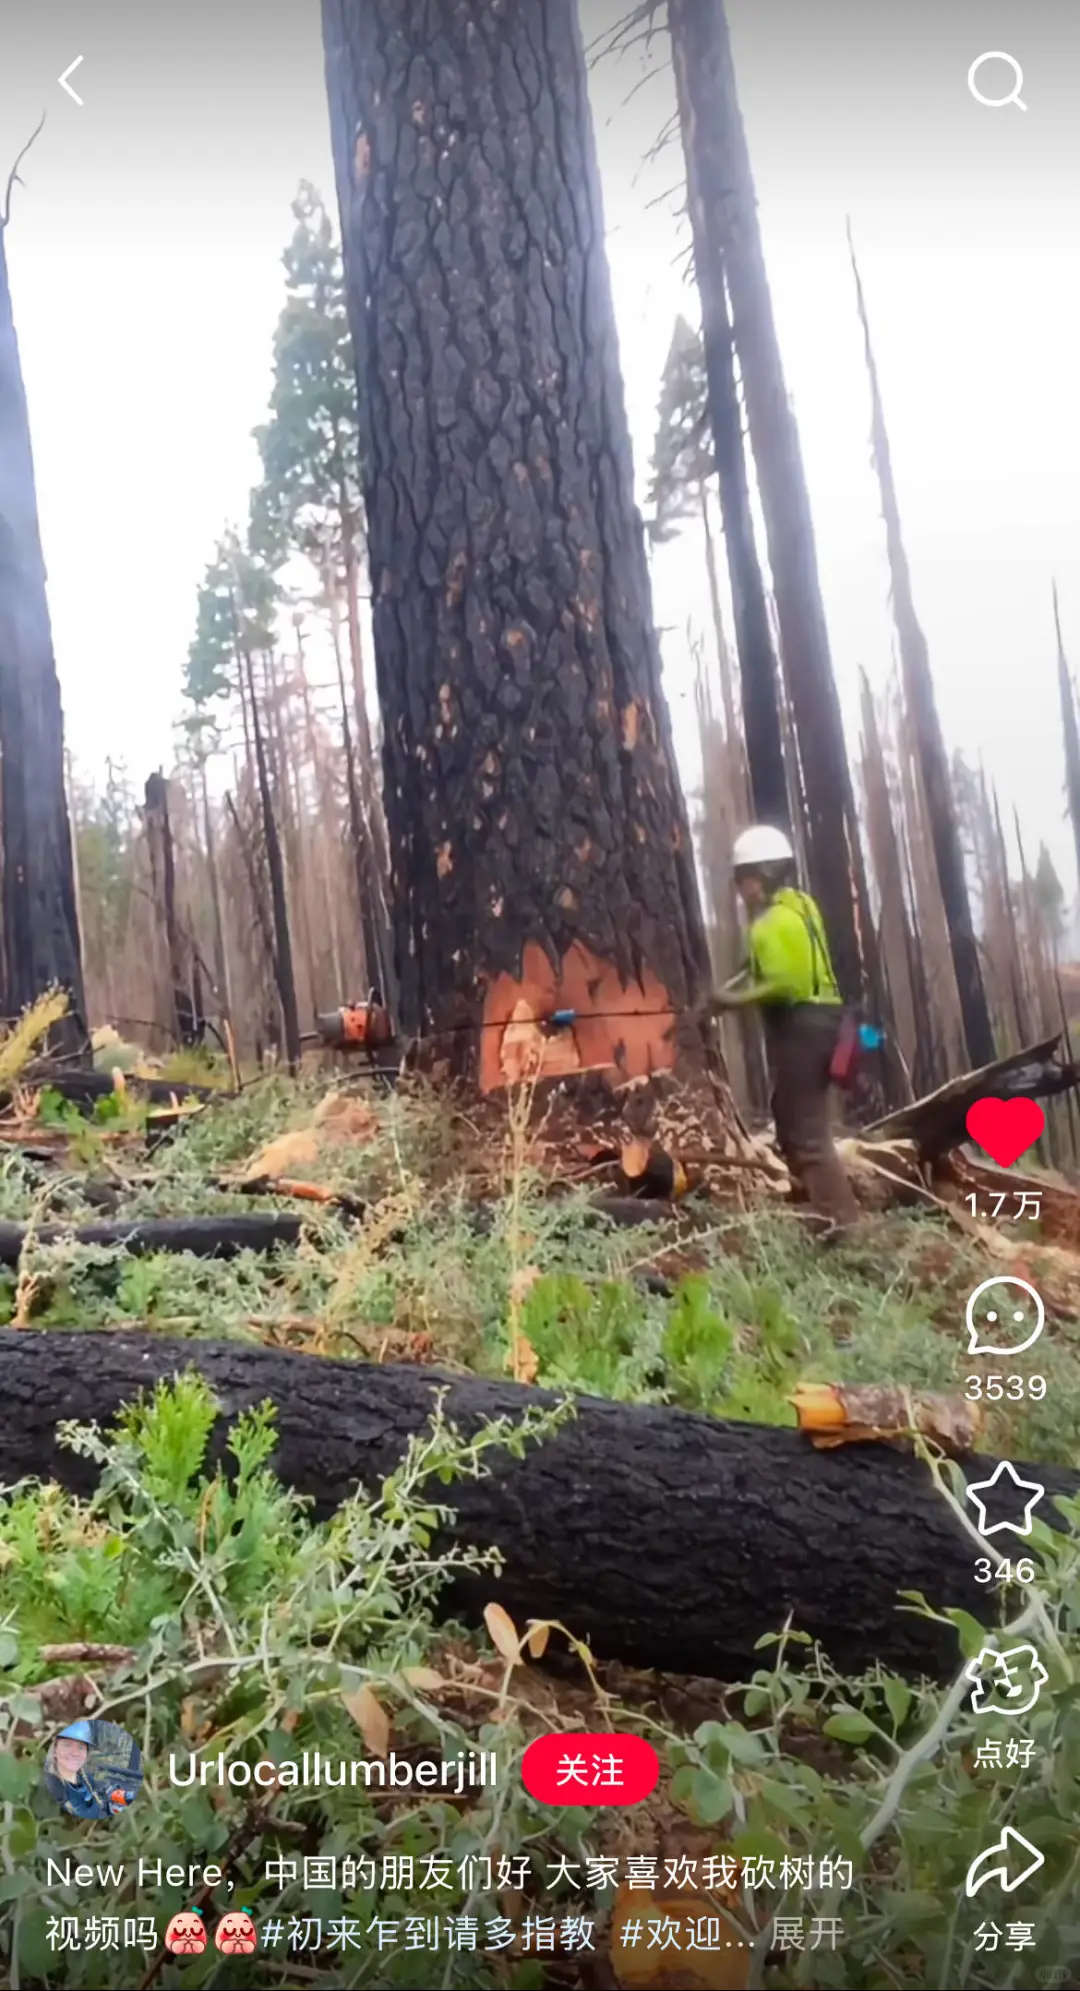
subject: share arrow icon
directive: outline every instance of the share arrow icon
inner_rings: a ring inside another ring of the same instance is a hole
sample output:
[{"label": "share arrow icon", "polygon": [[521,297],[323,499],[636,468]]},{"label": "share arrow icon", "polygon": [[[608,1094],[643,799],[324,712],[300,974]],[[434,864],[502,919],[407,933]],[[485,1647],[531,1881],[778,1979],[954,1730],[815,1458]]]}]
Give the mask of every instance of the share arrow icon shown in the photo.
[{"label": "share arrow icon", "polygon": [[80,54],[67,68],[58,79],[59,84],[78,106],[82,107],[84,102],[68,80],[83,62],[84,58]]},{"label": "share arrow icon", "polygon": [[[1045,1856],[1014,1828],[1006,1826],[998,1842],[979,1855],[968,1869],[965,1885],[966,1897],[972,1897],[989,1881],[998,1880],[1004,1892],[1011,1893],[1033,1876],[1045,1864]],[[1024,1864],[1009,1879],[1010,1863],[1030,1855]]]}]

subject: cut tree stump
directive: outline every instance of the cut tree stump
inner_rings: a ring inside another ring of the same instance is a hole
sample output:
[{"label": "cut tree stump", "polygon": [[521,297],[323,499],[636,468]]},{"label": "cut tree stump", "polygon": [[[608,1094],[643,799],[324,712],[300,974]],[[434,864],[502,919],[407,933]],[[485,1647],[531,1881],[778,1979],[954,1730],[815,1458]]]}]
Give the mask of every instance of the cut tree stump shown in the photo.
[{"label": "cut tree stump", "polygon": [[[83,1246],[127,1251],[137,1257],[159,1252],[173,1253],[188,1252],[201,1258],[231,1258],[246,1250],[263,1253],[282,1247],[293,1247],[299,1242],[306,1219],[296,1215],[265,1213],[172,1219],[123,1220],[73,1226],[60,1224],[40,1225],[33,1230],[34,1243],[45,1245],[73,1243]],[[0,1225],[0,1265],[17,1265],[31,1227],[3,1221]]]},{"label": "cut tree stump", "polygon": [[[755,1643],[788,1619],[820,1641],[844,1672],[862,1671],[876,1660],[907,1675],[949,1676],[961,1657],[953,1631],[900,1608],[900,1591],[920,1590],[935,1607],[960,1606],[982,1619],[995,1605],[973,1576],[976,1550],[918,1460],[880,1444],[818,1452],[795,1431],[724,1422],[673,1409],[631,1406],[582,1397],[574,1419],[519,1460],[493,1451],[491,1476],[432,1487],[432,1497],[456,1511],[439,1542],[498,1547],[506,1561],[502,1575],[470,1576],[443,1594],[446,1613],[477,1623],[486,1603],[497,1598],[521,1627],[528,1617],[559,1620],[601,1655],[634,1665],[737,1681],[770,1658]],[[191,1366],[203,1373],[226,1413],[214,1432],[214,1456],[221,1457],[228,1418],[268,1397],[279,1407],[275,1471],[325,1518],[360,1485],[376,1491],[429,1416],[436,1386],[448,1386],[447,1415],[464,1432],[559,1401],[549,1392],[410,1366],[340,1362],[232,1343],[169,1340],[141,1332],[79,1333],[0,1330],[0,1484],[35,1475],[86,1495],[96,1481],[94,1465],[57,1444],[61,1419],[105,1423],[143,1388]],[[1053,1523],[1052,1495],[1076,1493],[1080,1475],[1051,1467],[1023,1468],[1048,1490],[1039,1514]],[[974,1480],[989,1477],[995,1463],[981,1456],[964,1467]]]}]

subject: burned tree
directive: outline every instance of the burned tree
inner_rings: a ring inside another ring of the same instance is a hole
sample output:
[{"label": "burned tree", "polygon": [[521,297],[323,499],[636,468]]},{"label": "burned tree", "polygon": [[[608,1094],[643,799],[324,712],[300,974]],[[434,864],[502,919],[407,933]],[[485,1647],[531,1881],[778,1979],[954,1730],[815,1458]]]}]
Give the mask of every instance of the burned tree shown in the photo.
[{"label": "burned tree", "polygon": [[[275,808],[266,741],[255,674],[255,657],[262,656],[264,690],[270,674],[278,591],[269,571],[231,529],[221,540],[198,592],[196,632],[187,657],[186,690],[198,714],[212,701],[235,690],[240,704],[250,783],[258,799],[270,910],[259,914],[275,986],[289,1068],[295,1071],[300,1063],[301,1045],[284,861]],[[233,813],[252,884],[254,903],[262,906],[254,867],[234,808]]]},{"label": "burned tree", "polygon": [[[720,312],[720,276],[724,279],[764,522],[779,628],[783,675],[793,718],[805,800],[805,843],[811,883],[825,914],[840,980],[852,999],[866,986],[877,998],[880,985],[846,745],[818,573],[815,540],[798,430],[788,396],[758,222],[754,181],[739,103],[727,24],[721,0],[668,0],[667,10],[689,173],[691,218],[696,212],[695,257],[706,313]],[[704,231],[714,239],[706,251],[698,248]]]},{"label": "burned tree", "polygon": [[973,1068],[991,1062],[995,1055],[994,1039],[973,922],[954,794],[936,701],[925,636],[917,616],[902,531],[885,420],[862,285],[849,230],[849,243],[872,402],[872,455],[882,500],[893,607],[905,697],[945,915],[968,1055]]},{"label": "burned tree", "polygon": [[158,769],[147,778],[144,789],[144,818],[150,857],[153,903],[162,931],[168,978],[168,1009],[171,1028],[177,1042],[185,1041],[184,1029],[185,1013],[191,1009],[190,994],[185,985],[184,963],[176,907],[175,855],[169,804],[169,784]]},{"label": "burned tree", "polygon": [[788,829],[790,815],[779,701],[778,672],[764,582],[755,539],[727,284],[716,218],[726,179],[718,148],[719,126],[710,110],[713,82],[707,60],[702,68],[694,30],[684,20],[680,0],[669,0],[673,66],[685,163],[695,274],[702,304],[702,339],[709,422],[718,477],[733,609],[747,759],[755,816],[760,820]]},{"label": "burned tree", "polygon": [[84,1046],[87,1034],[71,828],[65,785],[63,710],[54,657],[44,561],[39,529],[30,428],[8,277],[6,239],[14,172],[0,217],[0,840],[3,856],[0,896],[4,965],[3,1004],[9,1015],[17,1013],[55,984],[69,992],[69,1017],[59,1030],[75,1049]]},{"label": "burned tree", "polygon": [[[676,773],[631,464],[582,47],[574,0],[511,0],[480,10],[445,0],[405,11],[390,0],[323,0],[326,60],[351,325],[366,439],[364,475],[403,1028],[439,1037],[454,1068],[475,1071],[486,1091],[516,1076],[524,1040],[547,1045],[544,1070],[641,1074],[677,1063],[677,1018],[703,993],[709,963],[686,812]],[[556,1010],[574,1011],[574,1024],[548,1039],[543,1026]],[[687,1023],[679,1050],[700,1055],[701,1035]]]},{"label": "burned tree", "polygon": [[1080,882],[1080,735],[1073,682],[1063,643],[1057,585],[1053,583],[1053,606],[1057,651],[1057,663],[1065,768],[1065,791],[1076,856],[1078,882]]}]

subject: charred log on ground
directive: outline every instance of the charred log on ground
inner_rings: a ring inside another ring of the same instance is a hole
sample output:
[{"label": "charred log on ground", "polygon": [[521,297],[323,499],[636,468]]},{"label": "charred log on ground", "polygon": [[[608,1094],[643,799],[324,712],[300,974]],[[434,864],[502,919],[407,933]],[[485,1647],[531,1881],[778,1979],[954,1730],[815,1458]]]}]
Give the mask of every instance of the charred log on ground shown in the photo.
[{"label": "charred log on ground", "polygon": [[[301,1217],[287,1214],[244,1214],[171,1219],[119,1220],[81,1225],[42,1225],[32,1229],[34,1243],[43,1246],[71,1243],[81,1246],[125,1251],[135,1256],[186,1252],[202,1258],[231,1258],[247,1250],[264,1253],[298,1244],[305,1224]],[[0,1265],[17,1266],[31,1227],[5,1222],[0,1224]]]},{"label": "charred log on ground", "polygon": [[[446,1611],[473,1620],[494,1597],[517,1619],[555,1617],[589,1640],[597,1653],[638,1665],[737,1680],[756,1664],[755,1641],[787,1620],[818,1638],[847,1672],[880,1662],[909,1674],[947,1675],[960,1659],[953,1631],[901,1609],[899,1592],[918,1589],[935,1607],[960,1606],[985,1619],[987,1592],[975,1582],[972,1545],[918,1460],[879,1445],[818,1452],[792,1431],[716,1421],[686,1412],[579,1398],[576,1417],[518,1459],[493,1451],[491,1476],[432,1490],[456,1511],[444,1541],[501,1549],[503,1575],[469,1579],[445,1595]],[[326,1517],[360,1485],[374,1491],[399,1462],[409,1438],[425,1426],[438,1384],[448,1386],[447,1415],[464,1432],[558,1401],[547,1392],[404,1366],[370,1366],[201,1340],[171,1341],[141,1333],[1,1332],[0,1339],[0,1483],[33,1474],[85,1495],[94,1483],[94,1465],[57,1444],[57,1424],[64,1418],[105,1423],[145,1387],[194,1366],[207,1378],[222,1407],[213,1452],[222,1457],[229,1418],[270,1396],[278,1407],[277,1473]],[[1053,1495],[1076,1493],[1078,1474],[1043,1466],[1021,1469],[1046,1487],[1046,1519]],[[994,1462],[980,1457],[966,1467],[971,1478],[987,1478]]]},{"label": "charred log on ground", "polygon": [[[72,1072],[68,1066],[57,1068],[46,1065],[36,1065],[23,1074],[20,1082],[27,1088],[53,1090],[77,1107],[91,1110],[98,1100],[109,1096],[116,1090],[110,1073],[86,1071]],[[217,1088],[125,1075],[125,1089],[141,1100],[168,1106],[173,1100],[180,1101],[193,1099],[208,1102],[234,1096]]]}]

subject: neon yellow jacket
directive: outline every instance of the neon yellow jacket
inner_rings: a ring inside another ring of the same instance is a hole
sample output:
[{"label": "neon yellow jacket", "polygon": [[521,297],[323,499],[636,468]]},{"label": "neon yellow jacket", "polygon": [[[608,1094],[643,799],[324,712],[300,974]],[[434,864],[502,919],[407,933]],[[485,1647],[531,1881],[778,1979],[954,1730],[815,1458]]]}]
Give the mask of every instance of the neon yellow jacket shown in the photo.
[{"label": "neon yellow jacket", "polygon": [[752,923],[749,930],[749,984],[740,999],[748,1003],[841,1005],[842,998],[834,973],[822,916],[816,902],[807,894],[787,886],[776,893],[765,910]]}]

